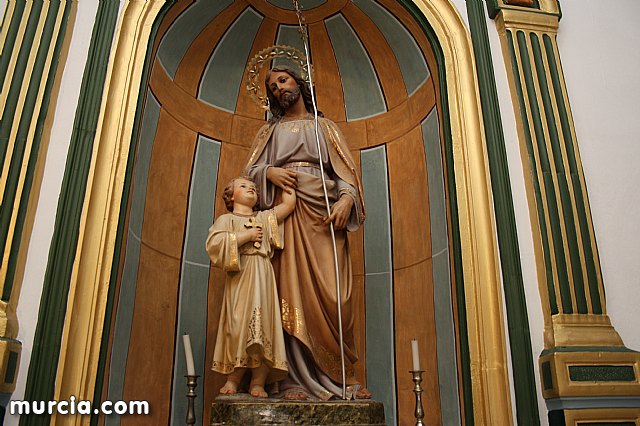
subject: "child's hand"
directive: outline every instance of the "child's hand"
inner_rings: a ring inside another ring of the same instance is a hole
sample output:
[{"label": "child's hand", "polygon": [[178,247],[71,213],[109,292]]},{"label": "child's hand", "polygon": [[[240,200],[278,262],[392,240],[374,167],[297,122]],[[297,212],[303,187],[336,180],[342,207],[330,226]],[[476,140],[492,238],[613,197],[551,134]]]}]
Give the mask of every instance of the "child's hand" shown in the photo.
[{"label": "child's hand", "polygon": [[249,233],[249,241],[256,242],[262,242],[263,235],[263,231],[261,227],[255,227],[245,231]]}]

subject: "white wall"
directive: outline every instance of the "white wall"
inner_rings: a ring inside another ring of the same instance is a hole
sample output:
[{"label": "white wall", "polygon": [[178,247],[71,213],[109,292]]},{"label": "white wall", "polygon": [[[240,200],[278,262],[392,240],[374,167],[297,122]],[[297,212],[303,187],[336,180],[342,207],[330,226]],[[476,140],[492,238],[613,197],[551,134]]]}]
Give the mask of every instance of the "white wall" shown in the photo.
[{"label": "white wall", "polygon": [[640,120],[638,116],[638,103],[640,99],[640,52],[638,48],[640,41],[640,29],[637,24],[637,18],[640,14],[640,2],[633,0],[602,1],[598,0],[567,0],[562,2],[563,17],[560,23],[558,42],[577,134],[600,257],[607,301],[608,314],[627,347],[640,351],[640,333],[638,329],[638,308],[640,304],[640,138]]},{"label": "white wall", "polygon": [[[74,28],[66,64],[61,64],[64,68],[59,94],[56,105],[50,105],[50,109],[55,108],[55,113],[36,213],[17,312],[19,328],[17,339],[23,343],[16,389],[12,396],[13,401],[23,398],[42,291],[58,200],[76,109],[77,102],[98,2],[90,1],[80,1],[78,5]],[[4,425],[9,426],[18,424],[18,416],[12,416],[7,412]]]}]

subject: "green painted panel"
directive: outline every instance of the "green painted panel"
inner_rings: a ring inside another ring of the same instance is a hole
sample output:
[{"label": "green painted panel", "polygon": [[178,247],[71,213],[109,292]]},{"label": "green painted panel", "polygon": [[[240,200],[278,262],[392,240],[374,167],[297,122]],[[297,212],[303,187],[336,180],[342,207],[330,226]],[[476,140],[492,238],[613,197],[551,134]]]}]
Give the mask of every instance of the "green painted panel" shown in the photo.
[{"label": "green painted panel", "polygon": [[367,219],[364,224],[365,286],[365,304],[367,313],[366,330],[366,348],[367,386],[377,400],[384,404],[386,421],[389,425],[397,423],[397,403],[396,380],[390,380],[391,374],[380,374],[380,372],[395,372],[394,304],[393,291],[393,273],[391,239],[391,219],[386,151],[385,145],[361,151],[361,164],[363,188],[367,210]]},{"label": "green painted panel", "polygon": [[400,21],[377,2],[373,0],[353,0],[353,3],[357,5],[375,24],[382,32],[386,40],[390,46],[397,60],[400,67],[407,92],[411,95],[426,81],[430,74],[426,61],[416,41]]},{"label": "green painted panel", "polygon": [[[172,394],[172,415],[173,424],[181,424],[186,417],[188,407],[187,400],[184,396],[186,371],[182,335],[190,334],[196,373],[204,377],[206,371],[209,367],[205,362],[208,308],[208,286],[210,267],[210,261],[205,249],[205,242],[214,218],[214,207],[221,143],[202,136],[199,136],[191,179],[187,215],[187,224],[180,278],[180,290],[175,345],[174,374]],[[195,400],[195,411],[201,419],[204,412],[202,397]]]},{"label": "green painted panel", "polygon": [[429,201],[430,230],[432,249],[432,271],[434,290],[434,308],[436,335],[436,345],[440,394],[440,404],[443,425],[450,426],[461,425],[461,419],[457,371],[457,362],[456,351],[455,333],[453,313],[453,301],[451,296],[450,257],[448,245],[448,237],[446,211],[446,201],[444,189],[444,175],[437,110],[435,107],[424,120],[421,125],[427,168],[427,177]]},{"label": "green painted panel", "polygon": [[229,28],[214,51],[205,71],[199,87],[198,99],[229,112],[234,112],[236,105],[241,83],[248,58],[254,39],[262,21],[262,17],[251,8],[247,8]]},{"label": "green painted panel", "polygon": [[177,18],[165,34],[158,48],[158,57],[161,63],[169,75],[174,78],[180,62],[186,53],[191,44],[202,30],[223,10],[232,3],[233,0],[218,0],[214,1],[206,0],[198,0],[185,11]]},{"label": "green painted panel", "polygon": [[583,365],[579,366],[568,366],[570,380],[580,382],[592,381],[597,382],[636,382],[637,380],[633,365]]},{"label": "green painted panel", "polygon": [[547,390],[553,389],[553,377],[551,371],[551,367],[550,362],[547,361],[542,363],[541,368],[544,389]]},{"label": "green painted panel", "polygon": [[386,105],[375,70],[367,53],[357,36],[342,14],[337,15],[324,21],[329,35],[338,65],[343,87],[347,120],[356,120],[366,118],[386,112]]}]

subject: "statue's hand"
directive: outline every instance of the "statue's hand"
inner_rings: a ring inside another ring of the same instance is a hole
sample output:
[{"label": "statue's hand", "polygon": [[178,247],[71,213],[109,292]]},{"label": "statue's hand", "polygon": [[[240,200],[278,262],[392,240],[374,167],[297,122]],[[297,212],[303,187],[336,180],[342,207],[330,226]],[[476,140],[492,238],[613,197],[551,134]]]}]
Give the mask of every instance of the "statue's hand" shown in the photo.
[{"label": "statue's hand", "polygon": [[346,228],[350,215],[353,204],[353,200],[350,195],[345,194],[333,205],[330,217],[324,219],[323,224],[328,225],[333,221],[335,230],[341,230]]},{"label": "statue's hand", "polygon": [[297,182],[296,172],[291,170],[284,169],[279,167],[268,167],[266,174],[268,180],[278,187],[287,192],[290,193],[296,188]]}]

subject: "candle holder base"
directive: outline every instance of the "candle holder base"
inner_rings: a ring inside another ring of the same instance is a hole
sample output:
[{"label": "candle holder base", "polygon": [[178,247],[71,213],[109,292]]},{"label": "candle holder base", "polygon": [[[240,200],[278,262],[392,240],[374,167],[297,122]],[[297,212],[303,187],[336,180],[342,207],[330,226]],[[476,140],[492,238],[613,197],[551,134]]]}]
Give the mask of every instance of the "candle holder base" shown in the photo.
[{"label": "candle holder base", "polygon": [[194,425],[196,421],[195,411],[194,404],[196,396],[195,389],[197,386],[197,380],[200,375],[186,375],[188,391],[186,395],[188,400],[188,407],[186,419],[186,425]]},{"label": "candle holder base", "polygon": [[421,385],[422,381],[422,375],[425,370],[411,370],[412,378],[413,383],[414,381],[414,392],[416,397],[415,410],[416,426],[423,426],[424,412],[422,401],[422,395],[423,389]]}]

